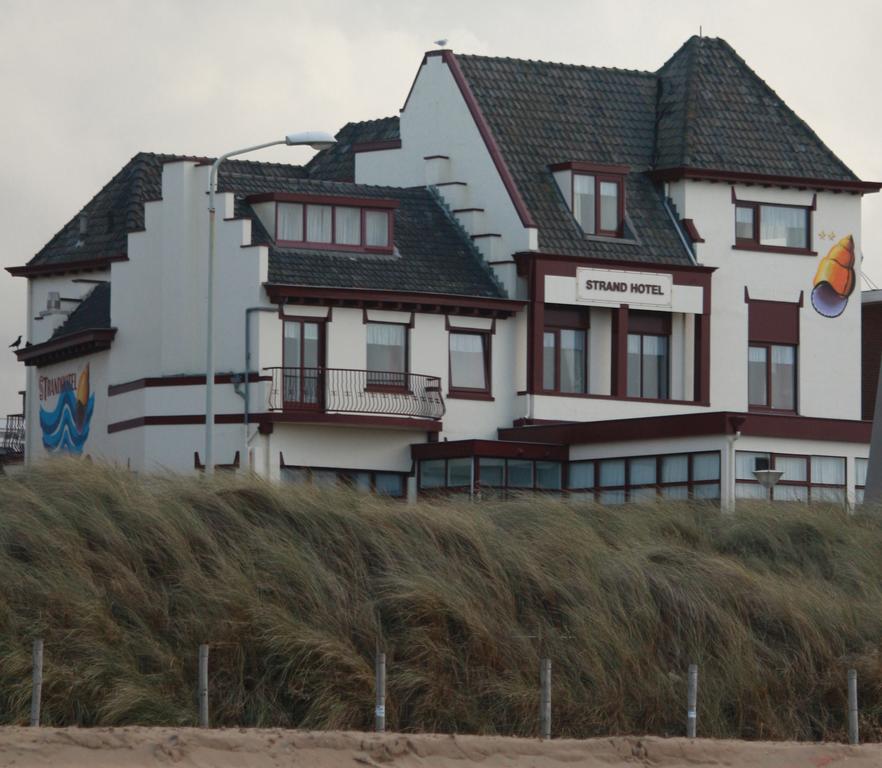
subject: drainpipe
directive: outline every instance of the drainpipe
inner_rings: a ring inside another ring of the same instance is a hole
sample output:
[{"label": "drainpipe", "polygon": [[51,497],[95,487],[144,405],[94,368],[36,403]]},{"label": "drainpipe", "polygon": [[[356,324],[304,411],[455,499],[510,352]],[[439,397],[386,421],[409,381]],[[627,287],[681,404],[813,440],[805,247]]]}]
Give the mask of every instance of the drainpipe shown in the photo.
[{"label": "drainpipe", "polygon": [[244,378],[244,388],[243,449],[242,461],[246,467],[250,466],[249,457],[249,423],[250,407],[249,394],[251,353],[250,330],[251,314],[257,312],[278,313],[279,309],[275,307],[253,306],[245,309],[245,355]]}]

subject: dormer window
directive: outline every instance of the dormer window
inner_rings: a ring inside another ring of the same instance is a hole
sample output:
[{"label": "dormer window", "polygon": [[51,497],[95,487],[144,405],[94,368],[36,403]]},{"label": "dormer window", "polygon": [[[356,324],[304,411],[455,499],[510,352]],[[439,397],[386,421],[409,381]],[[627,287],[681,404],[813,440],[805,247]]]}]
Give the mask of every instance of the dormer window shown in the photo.
[{"label": "dormer window", "polygon": [[393,248],[393,230],[394,210],[399,204],[394,200],[341,198],[298,194],[271,194],[254,196],[249,201],[264,224],[274,234],[275,242],[281,247],[301,247],[338,250],[380,252],[390,253]]},{"label": "dormer window", "polygon": [[554,176],[570,206],[574,217],[584,232],[589,235],[612,237],[621,237],[623,233],[624,207],[624,177],[628,170],[625,166],[598,165],[581,162],[570,162],[551,166]]}]

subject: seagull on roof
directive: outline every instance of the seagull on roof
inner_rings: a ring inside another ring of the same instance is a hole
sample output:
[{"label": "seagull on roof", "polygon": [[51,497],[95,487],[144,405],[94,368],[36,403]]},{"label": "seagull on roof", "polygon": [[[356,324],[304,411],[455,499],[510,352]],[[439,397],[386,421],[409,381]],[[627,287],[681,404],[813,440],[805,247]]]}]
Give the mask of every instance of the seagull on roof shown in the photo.
[{"label": "seagull on roof", "polygon": [[21,344],[22,337],[20,334],[17,339],[11,344],[9,346],[10,348],[17,349],[19,348]]},{"label": "seagull on roof", "polygon": [[441,39],[434,41],[434,44],[440,47],[440,48],[444,48],[447,45],[448,41],[445,37],[445,39]]}]

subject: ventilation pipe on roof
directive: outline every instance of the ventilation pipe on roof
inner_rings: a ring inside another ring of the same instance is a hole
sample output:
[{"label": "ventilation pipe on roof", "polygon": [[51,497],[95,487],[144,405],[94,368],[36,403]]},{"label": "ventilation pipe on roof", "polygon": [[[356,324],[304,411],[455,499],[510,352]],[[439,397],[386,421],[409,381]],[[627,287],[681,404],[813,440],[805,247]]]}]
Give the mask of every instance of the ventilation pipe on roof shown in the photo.
[{"label": "ventilation pipe on roof", "polygon": [[82,239],[87,233],[88,227],[88,221],[87,216],[84,212],[79,215],[79,235]]}]

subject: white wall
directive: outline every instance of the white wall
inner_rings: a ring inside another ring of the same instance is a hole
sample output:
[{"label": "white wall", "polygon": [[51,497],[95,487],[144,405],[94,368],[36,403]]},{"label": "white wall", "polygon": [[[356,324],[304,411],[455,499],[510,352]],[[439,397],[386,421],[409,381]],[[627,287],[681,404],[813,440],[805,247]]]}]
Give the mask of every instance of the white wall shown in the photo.
[{"label": "white wall", "polygon": [[[812,282],[820,261],[840,238],[852,234],[857,256],[861,249],[860,196],[817,192],[817,209],[812,216],[812,248],[818,255],[810,256],[734,250],[734,209],[729,185],[690,181],[671,186],[672,193],[684,200],[681,216],[692,218],[705,242],[697,245],[697,256],[701,264],[718,267],[712,278],[711,361],[711,399],[714,409],[747,411],[748,306],[743,299],[746,286],[752,299],[797,302],[802,291],[805,304],[800,311],[799,380],[799,414],[807,416],[846,419],[860,419],[860,294],[856,289],[842,315],[834,319],[821,316],[811,307]],[[813,192],[734,185],[738,199],[809,206]],[[820,232],[835,232],[835,240],[820,239]]]}]

